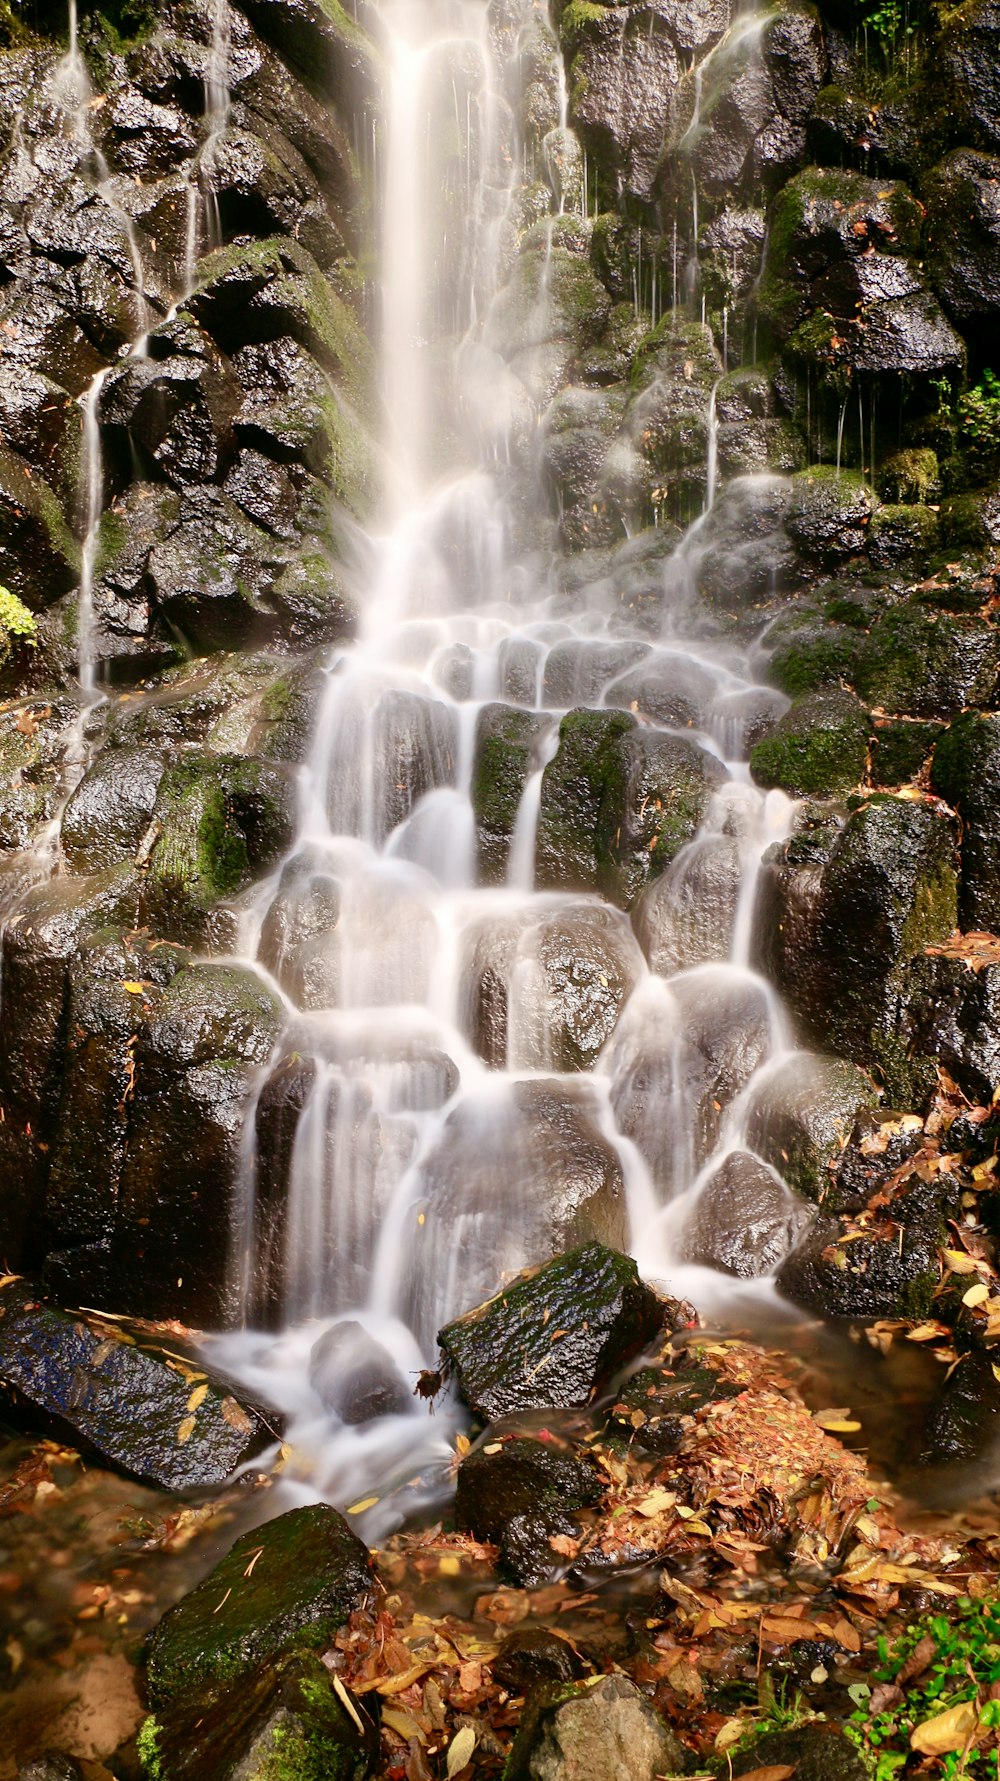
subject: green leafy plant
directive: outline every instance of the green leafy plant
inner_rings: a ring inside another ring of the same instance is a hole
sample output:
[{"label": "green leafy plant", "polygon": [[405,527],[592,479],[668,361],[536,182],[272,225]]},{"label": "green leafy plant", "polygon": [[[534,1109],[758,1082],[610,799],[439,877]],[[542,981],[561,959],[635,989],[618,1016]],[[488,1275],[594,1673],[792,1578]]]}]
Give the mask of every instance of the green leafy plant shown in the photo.
[{"label": "green leafy plant", "polygon": [[889,1781],[909,1763],[927,1773],[930,1759],[938,1764],[936,1772],[947,1781],[966,1776],[981,1781],[997,1781],[1000,1738],[1000,1701],[993,1692],[1000,1689],[1000,1600],[974,1601],[964,1597],[956,1602],[951,1614],[937,1613],[917,1619],[893,1643],[883,1638],[878,1641],[879,1666],[873,1673],[874,1685],[856,1683],[848,1690],[856,1708],[844,1729],[865,1758],[875,1781]]},{"label": "green leafy plant", "polygon": [[34,616],[19,598],[4,587],[0,585],[0,661],[6,660],[10,655],[16,643],[21,642],[35,648],[37,640],[37,624]]},{"label": "green leafy plant", "polygon": [[971,456],[978,460],[990,460],[1000,455],[1000,377],[988,367],[979,382],[968,390],[958,401],[958,418],[963,443]]}]

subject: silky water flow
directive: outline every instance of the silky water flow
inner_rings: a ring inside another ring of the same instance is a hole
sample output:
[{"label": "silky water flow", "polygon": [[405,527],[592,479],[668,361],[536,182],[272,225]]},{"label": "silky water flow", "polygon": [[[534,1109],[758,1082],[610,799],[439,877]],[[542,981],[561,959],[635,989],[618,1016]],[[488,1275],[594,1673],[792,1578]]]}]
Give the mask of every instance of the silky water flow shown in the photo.
[{"label": "silky water flow", "polygon": [[[767,1273],[747,1283],[698,1264],[699,1218],[726,1216],[735,1180],[752,1179],[788,1249],[805,1216],[796,1198],[747,1145],[748,1123],[780,1082],[809,1080],[810,1058],[792,1051],[781,1005],[750,964],[754,894],[762,852],[787,833],[792,807],[782,794],[757,791],[745,763],[745,710],[763,696],[749,652],[690,638],[704,514],[664,563],[661,614],[655,632],[598,583],[575,601],[559,591],[558,557],[538,512],[524,525],[524,489],[537,483],[534,439],[551,390],[548,264],[567,171],[580,156],[562,117],[543,148],[551,192],[548,238],[514,373],[492,347],[511,260],[519,182],[527,177],[510,101],[522,15],[503,39],[482,1],[389,0],[378,10],[389,67],[382,191],[382,357],[390,487],[381,532],[354,541],[365,591],[360,638],[331,659],[312,755],[303,773],[296,846],[243,913],[242,952],[288,988],[286,1033],[245,1125],[243,1210],[233,1252],[247,1326],[212,1343],[212,1355],[288,1413],[286,1489],[343,1503],[378,1497],[358,1525],[372,1539],[403,1514],[398,1487],[419,1477],[428,1493],[442,1489],[458,1410],[412,1396],[419,1369],[435,1365],[437,1328],[494,1291],[504,1276],[555,1251],[583,1201],[601,1202],[608,1237],[631,1249],[645,1274],[722,1316],[776,1295]],[[535,851],[544,772],[568,708],[628,705],[627,672],[638,664],[683,683],[699,714],[691,738],[723,765],[703,827],[657,883],[651,970],[627,917],[600,896],[535,889]],[[502,884],[479,884],[472,783],[478,716],[494,702],[541,714]],[[587,1068],[568,1069],[555,1004],[581,958],[624,1004]],[[280,1073],[293,1073],[298,1116],[285,1182],[270,1179],[259,1114]],[[706,508],[716,489],[712,395]]]}]

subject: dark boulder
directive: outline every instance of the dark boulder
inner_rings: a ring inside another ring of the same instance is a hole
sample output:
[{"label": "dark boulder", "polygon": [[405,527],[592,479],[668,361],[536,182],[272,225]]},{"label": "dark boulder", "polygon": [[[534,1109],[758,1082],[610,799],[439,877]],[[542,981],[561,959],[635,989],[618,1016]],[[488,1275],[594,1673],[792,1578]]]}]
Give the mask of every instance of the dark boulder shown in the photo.
[{"label": "dark boulder", "polygon": [[39,611],[76,585],[79,577],[79,554],[56,495],[37,473],[31,473],[26,463],[4,445],[0,445],[0,581],[32,610]]},{"label": "dark boulder", "polygon": [[793,478],[791,506],[786,523],[790,537],[806,556],[822,564],[833,564],[864,549],[870,520],[876,505],[874,493],[856,472],[819,465],[799,473]]},{"label": "dark boulder", "polygon": [[770,1168],[748,1153],[736,1151],[730,1154],[700,1190],[685,1231],[684,1252],[687,1260],[716,1268],[740,1278],[751,1278],[771,1272],[792,1250],[810,1221],[808,1210],[794,1197]]},{"label": "dark boulder", "polygon": [[525,1696],[541,1682],[573,1682],[581,1673],[583,1666],[572,1644],[557,1633],[542,1627],[518,1628],[503,1639],[493,1666],[493,1675],[496,1681],[513,1695]]},{"label": "dark boulder", "polygon": [[863,1781],[866,1770],[856,1747],[837,1727],[819,1722],[786,1731],[771,1732],[751,1739],[733,1757],[733,1777],[740,1777],[764,1766],[792,1766],[799,1781]]},{"label": "dark boulder", "polygon": [[995,0],[972,0],[949,17],[938,44],[937,55],[937,88],[950,126],[960,141],[991,149],[1000,149],[1000,13]]},{"label": "dark boulder", "polygon": [[858,1108],[872,1105],[876,1098],[870,1082],[854,1065],[831,1058],[796,1052],[760,1077],[751,1090],[744,1126],[746,1144],[798,1193],[811,1200],[821,1199],[828,1185],[828,1166],[839,1154],[853,1128]]},{"label": "dark boulder", "polygon": [[177,488],[217,479],[232,453],[232,422],[243,392],[209,337],[188,320],[180,317],[150,335],[148,357],[131,357],[106,380],[101,392],[100,417],[112,440],[118,430],[143,453],[169,483]]},{"label": "dark boulder", "polygon": [[926,229],[927,264],[936,291],[948,311],[959,324],[988,326],[1000,300],[1000,158],[965,149],[952,153],[934,169],[927,182],[928,215]]},{"label": "dark boulder", "polygon": [[597,1503],[602,1493],[601,1480],[593,1463],[563,1449],[557,1442],[496,1436],[468,1455],[459,1467],[456,1485],[455,1510],[456,1526],[498,1546],[501,1565],[515,1583],[529,1587],[547,1580],[562,1562],[549,1542],[553,1535],[571,1535],[576,1528],[572,1512]]},{"label": "dark boulder", "polygon": [[960,939],[954,944],[935,948],[911,962],[900,989],[899,1022],[911,1054],[942,1064],[963,1090],[978,1101],[990,1103],[1000,1086],[1000,962],[987,951],[983,957]]},{"label": "dark boulder", "polygon": [[405,1413],[411,1405],[412,1395],[387,1351],[355,1320],[332,1325],[314,1344],[309,1357],[309,1381],[325,1406],[348,1424],[362,1424],[383,1416]]},{"label": "dark boulder", "polygon": [[877,617],[859,651],[853,677],[858,694],[885,711],[923,718],[947,717],[967,704],[990,703],[994,697],[1000,660],[1000,640],[994,627],[978,616],[959,616],[929,609],[914,599],[894,606]]},{"label": "dark boulder", "polygon": [[69,1312],[54,1306],[31,1280],[9,1279],[0,1289],[0,1382],[8,1420],[40,1423],[59,1438],[82,1444],[108,1465],[172,1492],[218,1485],[274,1439],[274,1429],[253,1404],[237,1399],[232,1384],[195,1359],[186,1361],[146,1334],[132,1334],[118,1321],[103,1321],[98,1313]]},{"label": "dark boulder", "polygon": [[696,1413],[711,1404],[738,1396],[742,1388],[732,1380],[681,1353],[676,1373],[662,1366],[642,1368],[629,1376],[619,1391],[609,1426],[612,1434],[650,1453],[667,1456],[676,1452]]},{"label": "dark boulder", "polygon": [[476,1414],[490,1420],[524,1409],[584,1404],[656,1336],[664,1321],[664,1306],[640,1280],[633,1261],[596,1243],[559,1257],[535,1273],[516,1280],[493,1299],[450,1324],[439,1333],[440,1346],[457,1375],[462,1395]]},{"label": "dark boulder", "polygon": [[984,713],[968,712],[956,718],[936,744],[931,777],[934,790],[951,804],[962,819],[960,905],[963,926],[976,930],[1000,930],[1000,840],[996,820],[997,800],[1000,795],[1000,717]]},{"label": "dark boulder", "polygon": [[677,146],[683,156],[690,158],[700,191],[714,199],[737,195],[756,196],[762,186],[771,189],[804,161],[806,146],[806,125],[812,102],[823,84],[827,63],[823,35],[817,16],[805,5],[786,4],[765,19],[759,33],[747,32],[741,42],[737,37],[729,54],[713,56],[704,73],[699,118],[692,120]]},{"label": "dark boulder", "polygon": [[150,825],[165,764],[162,756],[152,749],[104,749],[72,794],[63,811],[60,832],[62,852],[70,870],[83,873],[99,871],[132,860]]},{"label": "dark boulder", "polygon": [[253,523],[227,494],[212,485],[200,485],[184,492],[175,519],[150,552],[146,571],[151,592],[165,621],[201,651],[237,647],[253,641],[263,642],[274,636],[277,622],[266,597],[286,564],[286,551],[269,534]]},{"label": "dark boulder", "polygon": [[295,1648],[325,1648],[353,1610],[369,1601],[375,1587],[367,1550],[338,1512],[324,1503],[292,1510],[241,1536],[209,1576],[162,1617],[148,1647],[148,1685],[154,1709],[206,1684],[233,1683],[247,1676],[257,1664]]},{"label": "dark boulder", "polygon": [[826,1318],[922,1318],[929,1315],[939,1276],[939,1249],[946,1235],[948,1185],[918,1183],[903,1200],[894,1200],[887,1214],[877,1218],[859,1234],[836,1221],[820,1217],[777,1274],[779,1289],[794,1302]]},{"label": "dark boulder", "polygon": [[539,738],[548,727],[545,719],[533,713],[501,704],[484,705],[477,718],[471,798],[477,829],[479,878],[484,883],[503,883],[508,868],[510,847],[527,777],[530,773]]},{"label": "dark boulder", "polygon": [[650,198],[682,64],[672,34],[657,9],[643,5],[576,7],[564,11],[560,27],[563,50],[568,57],[573,94],[572,122],[589,150],[623,190],[640,199]]}]

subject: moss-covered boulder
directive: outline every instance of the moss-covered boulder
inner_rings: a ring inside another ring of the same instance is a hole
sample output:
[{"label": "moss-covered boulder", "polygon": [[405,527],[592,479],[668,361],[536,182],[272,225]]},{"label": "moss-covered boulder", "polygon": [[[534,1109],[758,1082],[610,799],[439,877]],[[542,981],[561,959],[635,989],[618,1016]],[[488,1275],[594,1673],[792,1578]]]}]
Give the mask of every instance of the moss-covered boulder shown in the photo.
[{"label": "moss-covered boulder", "polygon": [[160,933],[183,941],[200,937],[213,906],[243,887],[278,860],[291,843],[295,821],[295,789],[292,774],[279,763],[192,751],[166,770],[159,784],[145,887],[146,915]]},{"label": "moss-covered boulder", "polygon": [[751,771],[757,783],[767,787],[780,787],[794,797],[843,796],[859,785],[865,776],[870,720],[859,701],[851,694],[836,688],[803,696],[777,722],[769,735],[756,744],[750,754]]},{"label": "moss-covered boulder", "polygon": [[1000,845],[996,817],[1000,787],[1000,716],[968,712],[957,718],[941,736],[935,748],[931,777],[933,789],[957,810],[962,820],[960,903],[963,927],[1000,931]]},{"label": "moss-covered boulder", "polygon": [[796,1303],[825,1318],[924,1318],[931,1313],[933,1295],[939,1279],[939,1247],[946,1239],[946,1220],[939,1191],[923,1183],[905,1202],[893,1201],[892,1216],[883,1218],[844,1244],[845,1228],[836,1221],[821,1217],[778,1272],[779,1289]]},{"label": "moss-covered boulder", "polygon": [[510,847],[525,785],[532,764],[535,746],[547,720],[525,710],[501,704],[485,705],[477,718],[471,800],[476,821],[479,877],[483,883],[502,883],[508,870]]},{"label": "moss-covered boulder", "polygon": [[536,880],[540,888],[597,889],[627,908],[649,877],[663,870],[695,833],[705,815],[712,792],[726,777],[721,763],[689,740],[640,728],[629,712],[572,710],[561,722],[559,749],[544,771],[536,850]]},{"label": "moss-covered boulder", "polygon": [[926,504],[887,504],[876,510],[870,521],[867,546],[870,559],[881,568],[909,562],[919,564],[931,556],[938,544],[939,527],[937,514]]},{"label": "moss-covered boulder", "polygon": [[146,1333],[132,1333],[116,1319],[103,1321],[98,1314],[65,1310],[52,1303],[37,1281],[8,1277],[0,1289],[0,1392],[6,1418],[16,1424],[23,1419],[98,1454],[105,1464],[172,1492],[218,1485],[273,1440],[273,1430],[251,1402],[237,1400],[230,1382],[193,1359],[187,1361]]},{"label": "moss-covered boulder", "polygon": [[892,607],[876,619],[865,640],[853,672],[853,682],[861,697],[887,712],[923,718],[946,717],[967,704],[989,703],[993,699],[1000,662],[1000,637],[994,627],[980,617],[956,615],[928,608],[915,599]]},{"label": "moss-covered boulder", "polygon": [[795,1053],[771,1071],[763,1072],[750,1091],[745,1124],[745,1140],[751,1150],[766,1162],[799,1194],[810,1200],[820,1200],[828,1183],[827,1165],[838,1156],[853,1127],[859,1108],[870,1107],[877,1098],[870,1080],[855,1065],[823,1056]]},{"label": "moss-covered boulder", "polygon": [[595,1243],[561,1255],[539,1270],[516,1279],[492,1299],[440,1330],[438,1339],[446,1359],[456,1373],[461,1393],[476,1414],[488,1420],[536,1407],[566,1407],[585,1403],[655,1337],[664,1320],[664,1306],[640,1280],[633,1260]]},{"label": "moss-covered boulder", "polygon": [[926,235],[928,268],[938,294],[958,324],[987,325],[1000,301],[1000,220],[996,199],[996,187],[1000,172],[1000,158],[962,148],[951,154],[934,169],[927,182],[928,213]]},{"label": "moss-covered boulder", "polygon": [[45,481],[4,444],[0,447],[0,581],[33,612],[44,608],[76,585],[79,578],[79,553],[57,497]]},{"label": "moss-covered boulder", "polygon": [[814,466],[793,477],[792,504],[786,523],[791,538],[809,558],[824,564],[833,564],[864,549],[867,541],[868,529],[876,504],[875,494],[858,473],[827,466]]},{"label": "moss-covered boulder", "polygon": [[927,945],[947,939],[958,916],[954,823],[935,803],[878,796],[852,813],[843,827],[799,834],[765,858],[757,914],[757,946],[760,963],[787,997],[811,1041],[883,1071],[891,1069],[898,1041],[895,1031],[895,990],[900,970]]},{"label": "moss-covered boulder", "polygon": [[146,1720],[138,1733],[138,1752],[147,1781],[286,1781],[364,1781],[375,1772],[378,1755],[378,1732],[370,1701],[342,1700],[325,1665],[313,1652],[294,1652],[273,1662],[264,1662],[231,1687],[204,1688],[175,1699]]},{"label": "moss-covered boulder", "polygon": [[871,751],[871,780],[874,785],[885,788],[897,787],[914,781],[922,771],[937,740],[942,733],[940,723],[904,718],[894,719],[876,719]]},{"label": "moss-covered boulder", "polygon": [[164,1615],[151,1638],[148,1653],[148,1687],[154,1709],[209,1683],[232,1683],[247,1676],[257,1664],[295,1648],[323,1649],[356,1608],[368,1601],[374,1587],[367,1549],[333,1507],[318,1504],[289,1511],[242,1536],[203,1582]]}]

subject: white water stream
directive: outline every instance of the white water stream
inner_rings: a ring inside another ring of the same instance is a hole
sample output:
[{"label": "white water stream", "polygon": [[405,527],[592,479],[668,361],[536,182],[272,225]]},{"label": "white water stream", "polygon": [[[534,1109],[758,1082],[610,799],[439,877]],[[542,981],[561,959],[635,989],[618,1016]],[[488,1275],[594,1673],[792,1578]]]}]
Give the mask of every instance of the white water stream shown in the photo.
[{"label": "white water stream", "polygon": [[[276,1213],[269,1166],[247,1128],[245,1213],[233,1253],[249,1328],[212,1344],[216,1356],[290,1412],[291,1471],[302,1490],[347,1503],[445,1463],[454,1412],[417,1404],[354,1426],[330,1409],[344,1383],[323,1361],[331,1330],[349,1324],[344,1340],[411,1390],[418,1368],[435,1365],[435,1332],[446,1319],[492,1293],[502,1277],[571,1243],[581,1228],[571,1211],[594,1196],[607,1232],[630,1245],[647,1274],[734,1314],[742,1293],[774,1298],[769,1278],[743,1283],[689,1261],[692,1208],[721,1165],[746,1157],[745,1126],[758,1084],[790,1057],[782,1008],[748,964],[757,869],[764,849],[788,831],[789,801],[754,789],[743,761],[744,711],[756,678],[739,650],[687,639],[704,515],[664,566],[664,620],[657,636],[631,622],[613,591],[596,586],[572,602],[560,594],[552,551],[517,552],[506,468],[525,447],[509,428],[501,363],[483,390],[484,349],[521,156],[483,0],[386,0],[379,10],[389,64],[382,239],[384,391],[396,468],[382,532],[372,538],[360,639],[332,660],[313,753],[302,776],[300,829],[292,854],[246,914],[244,940],[288,989],[294,1007],[274,1077],[294,1066],[306,1086],[288,1165],[287,1205]],[[649,676],[684,686],[697,715],[679,734],[697,741],[726,768],[699,835],[680,854],[643,905],[657,935],[651,972],[626,917],[596,896],[534,888],[542,778],[567,708],[632,702],[615,684],[637,662]],[[501,885],[479,883],[472,787],[477,722],[493,702],[543,712]],[[567,1069],[564,998],[575,975],[583,1002],[618,980],[624,1005],[584,1070]],[[465,214],[442,213],[444,144],[453,157],[458,121]],[[528,315],[518,373],[529,393],[543,382],[537,316]],[[441,300],[437,240],[446,223],[454,300]],[[401,1513],[383,1500],[359,1525],[372,1537]],[[713,391],[706,513],[716,495]],[[437,443],[445,426],[459,442],[443,475]],[[438,318],[459,315],[466,332],[443,338]],[[564,204],[553,178],[552,217]]]}]

